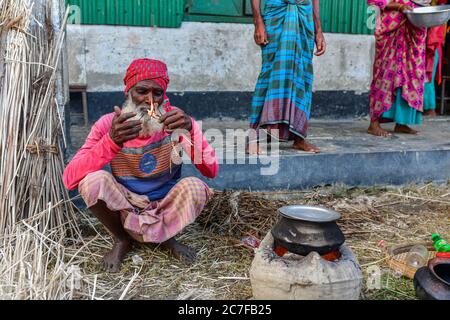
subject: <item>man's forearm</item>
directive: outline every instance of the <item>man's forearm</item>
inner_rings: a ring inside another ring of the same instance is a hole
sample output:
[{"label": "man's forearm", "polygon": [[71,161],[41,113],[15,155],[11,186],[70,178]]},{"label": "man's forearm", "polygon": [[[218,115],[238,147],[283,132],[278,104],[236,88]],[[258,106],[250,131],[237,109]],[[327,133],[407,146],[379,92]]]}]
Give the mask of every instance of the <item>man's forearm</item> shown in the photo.
[{"label": "man's forearm", "polygon": [[97,121],[94,125],[84,144],[66,167],[63,174],[63,181],[67,189],[71,190],[76,188],[78,184],[87,174],[101,169],[114,158],[121,149],[118,145],[116,145],[109,135],[108,131],[110,126],[111,118],[104,117]]},{"label": "man's forearm", "polygon": [[320,15],[320,5],[319,0],[313,0],[313,15],[315,30],[316,33],[322,32],[322,29]]},{"label": "man's forearm", "polygon": [[263,22],[261,11],[261,0],[251,0],[251,4],[253,16],[253,21],[255,25],[255,26]]},{"label": "man's forearm", "polygon": [[111,139],[107,133],[94,147],[87,149],[80,149],[64,170],[63,177],[63,182],[68,190],[72,190],[76,188],[81,180],[88,174],[102,169],[107,164],[111,161],[120,150],[120,147],[115,144]]}]

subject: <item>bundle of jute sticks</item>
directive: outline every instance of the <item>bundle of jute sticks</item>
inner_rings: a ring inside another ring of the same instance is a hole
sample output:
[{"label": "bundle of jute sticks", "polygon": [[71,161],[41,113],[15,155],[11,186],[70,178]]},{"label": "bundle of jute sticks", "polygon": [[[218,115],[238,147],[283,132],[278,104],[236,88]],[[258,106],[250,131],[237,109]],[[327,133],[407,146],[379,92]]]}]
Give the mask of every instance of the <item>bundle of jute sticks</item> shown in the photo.
[{"label": "bundle of jute sticks", "polygon": [[[65,29],[54,31],[50,20],[51,12],[49,1],[36,4],[29,0],[0,0],[0,28],[1,32],[0,73],[0,233],[7,232],[8,228],[22,219],[32,217],[52,208],[47,215],[40,215],[42,220],[39,224],[39,228],[48,227],[58,227],[72,220],[70,216],[73,212],[68,195],[62,183],[61,177],[64,166],[63,149],[65,145],[62,116],[57,105],[55,80],[59,71],[58,67],[64,42]],[[33,14],[35,5],[44,6],[43,21],[39,21]]]}]

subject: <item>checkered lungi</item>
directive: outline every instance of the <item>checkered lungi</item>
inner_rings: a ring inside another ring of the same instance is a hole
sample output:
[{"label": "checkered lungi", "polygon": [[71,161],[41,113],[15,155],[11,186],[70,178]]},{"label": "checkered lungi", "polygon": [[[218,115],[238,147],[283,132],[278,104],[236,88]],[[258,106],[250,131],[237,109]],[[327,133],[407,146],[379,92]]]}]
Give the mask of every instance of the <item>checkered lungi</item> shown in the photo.
[{"label": "checkered lungi", "polygon": [[116,181],[108,171],[100,170],[87,175],[79,184],[79,192],[89,208],[96,204],[98,200],[103,200],[111,211],[116,211],[120,213],[124,229],[129,233],[131,237],[140,242],[151,243],[161,243],[175,236],[185,227],[195,221],[202,211],[207,202],[211,199],[213,192],[204,182],[197,178],[193,177],[184,178],[177,183],[164,198],[156,201],[150,201],[147,196],[133,193]]}]

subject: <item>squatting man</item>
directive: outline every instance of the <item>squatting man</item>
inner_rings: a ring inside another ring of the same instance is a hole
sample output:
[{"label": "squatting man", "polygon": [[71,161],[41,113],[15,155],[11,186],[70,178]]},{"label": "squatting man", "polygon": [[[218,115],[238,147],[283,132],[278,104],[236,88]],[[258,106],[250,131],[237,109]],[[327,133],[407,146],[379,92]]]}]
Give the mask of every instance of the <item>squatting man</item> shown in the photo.
[{"label": "squatting man", "polygon": [[[64,172],[63,179],[65,186],[70,190],[78,188],[80,194],[87,206],[112,235],[115,241],[112,250],[104,255],[103,262],[104,269],[111,272],[118,272],[125,256],[132,248],[133,241],[156,244],[167,249],[176,257],[187,262],[192,262],[197,255],[193,249],[175,240],[175,236],[185,227],[196,219],[213,193],[206,183],[195,177],[181,178],[182,161],[172,161],[178,154],[176,146],[181,146],[204,177],[213,178],[217,176],[219,167],[215,152],[201,132],[199,124],[179,108],[171,106],[166,94],[169,81],[166,64],[160,61],[149,59],[139,59],[132,62],[127,70],[124,80],[126,100],[122,108],[115,106],[114,112],[102,116],[94,125],[84,144],[69,163]],[[111,168],[111,173],[103,169],[108,163]],[[184,134],[174,134],[181,130]]]}]

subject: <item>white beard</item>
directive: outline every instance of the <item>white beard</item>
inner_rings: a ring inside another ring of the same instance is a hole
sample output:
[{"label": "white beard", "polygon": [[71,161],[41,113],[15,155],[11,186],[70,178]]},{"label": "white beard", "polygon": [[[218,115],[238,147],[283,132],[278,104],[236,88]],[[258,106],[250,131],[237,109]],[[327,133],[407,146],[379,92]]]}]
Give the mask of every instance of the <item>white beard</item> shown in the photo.
[{"label": "white beard", "polygon": [[[143,104],[138,106],[132,101],[131,97],[128,97],[124,104],[122,108],[123,113],[135,112],[136,116],[127,120],[142,120],[142,129],[139,133],[139,137],[143,138],[147,138],[151,136],[157,132],[162,131],[164,125],[157,120],[149,116],[147,112],[141,111],[141,107],[149,105]],[[161,109],[163,108],[158,108]]]}]

